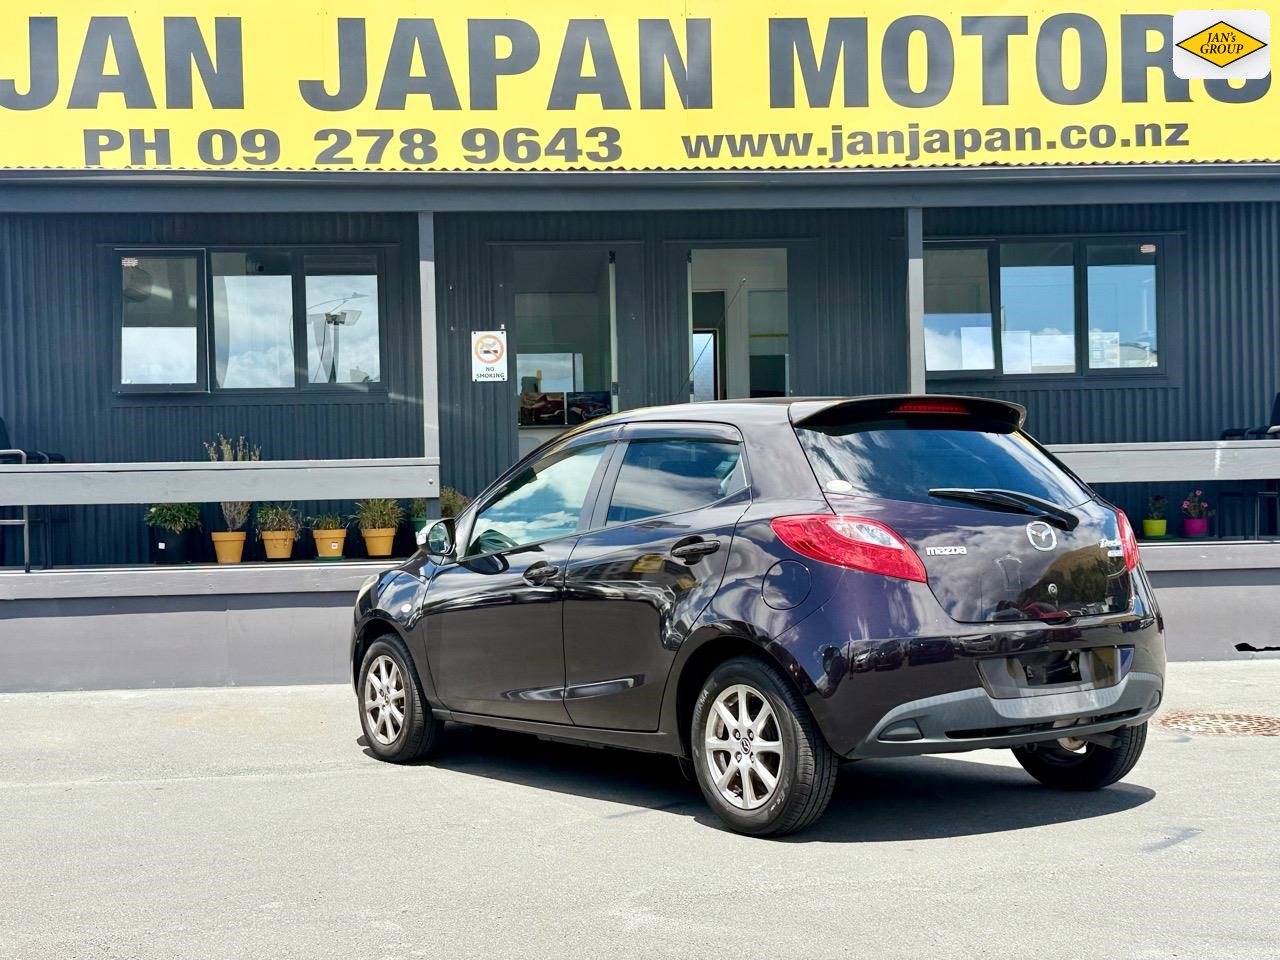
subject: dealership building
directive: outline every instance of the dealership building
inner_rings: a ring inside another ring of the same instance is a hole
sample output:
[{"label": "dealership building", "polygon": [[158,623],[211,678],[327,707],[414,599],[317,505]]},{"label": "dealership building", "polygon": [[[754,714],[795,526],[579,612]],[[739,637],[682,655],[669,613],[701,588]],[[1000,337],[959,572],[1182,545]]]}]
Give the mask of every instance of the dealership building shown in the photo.
[{"label": "dealership building", "polygon": [[[374,495],[435,500],[445,485],[473,496],[520,455],[561,431],[611,411],[697,399],[922,392],[990,396],[1026,406],[1028,431],[1138,520],[1155,494],[1169,499],[1168,535],[1145,544],[1145,558],[1167,612],[1174,656],[1221,659],[1280,641],[1279,444],[1264,439],[1280,384],[1280,96],[1270,81],[1269,9],[1199,19],[1155,3],[1073,3],[1049,12],[978,0],[947,13],[888,4],[801,3],[784,18],[756,1],[696,15],[669,1],[626,15],[580,0],[506,19],[474,11],[427,18],[407,3],[349,18],[303,5],[196,2],[176,13],[155,2],[93,15],[84,3],[10,4],[0,19],[0,446],[33,454],[0,460],[0,640],[27,633],[48,642],[62,686],[340,678],[347,604],[371,569],[353,531],[345,563],[313,563],[304,540],[290,564],[158,565],[142,514],[147,503],[200,502],[205,532],[219,527],[218,500],[292,502],[308,515]],[[1215,510],[1207,540],[1179,537],[1182,500],[1198,489]],[[220,433],[260,447],[259,463],[210,464],[203,445]],[[9,687],[31,685],[10,645],[0,644]],[[264,636],[280,638],[267,662],[245,652]],[[193,560],[213,559],[205,535]],[[157,631],[177,638],[157,652]]]}]

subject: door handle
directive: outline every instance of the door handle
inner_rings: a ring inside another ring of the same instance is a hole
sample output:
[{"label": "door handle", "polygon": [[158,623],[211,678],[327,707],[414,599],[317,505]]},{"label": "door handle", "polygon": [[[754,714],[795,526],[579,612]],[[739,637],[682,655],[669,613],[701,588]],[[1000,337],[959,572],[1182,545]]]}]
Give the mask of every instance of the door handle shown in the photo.
[{"label": "door handle", "polygon": [[718,551],[721,545],[719,540],[704,540],[700,538],[691,538],[679,542],[671,548],[670,555],[683,561],[687,564],[691,565],[697,562],[702,558]]},{"label": "door handle", "polygon": [[561,568],[543,561],[539,561],[526,569],[522,574],[522,578],[531,585],[543,585],[559,576]]}]

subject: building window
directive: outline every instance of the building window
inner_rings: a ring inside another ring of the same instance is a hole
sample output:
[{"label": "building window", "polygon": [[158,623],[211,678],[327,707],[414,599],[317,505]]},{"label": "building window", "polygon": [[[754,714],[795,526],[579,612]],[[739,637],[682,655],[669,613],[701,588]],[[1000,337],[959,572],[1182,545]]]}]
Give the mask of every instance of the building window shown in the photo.
[{"label": "building window", "polygon": [[119,250],[116,259],[119,271],[120,313],[118,348],[118,385],[125,391],[155,389],[178,390],[199,390],[204,388],[202,355],[204,338],[202,260],[198,254],[160,253],[131,253]]},{"label": "building window", "polygon": [[316,254],[304,257],[307,340],[307,367],[311,383],[377,383],[380,379],[378,264],[376,257],[369,255]]},{"label": "building window", "polygon": [[1000,323],[1002,352],[1002,369],[1005,374],[1038,374],[1071,373],[1075,371],[1075,340],[1074,255],[1073,244],[1067,243],[1023,243],[1001,244],[999,250]]},{"label": "building window", "polygon": [[613,411],[612,386],[615,380],[613,268],[609,251],[598,249],[522,248],[511,251],[511,291],[513,296],[517,391],[519,395],[519,425],[523,427],[558,427],[585,422]]},{"label": "building window", "polygon": [[1073,238],[1000,242],[938,244],[925,250],[925,348],[927,369],[931,374],[970,378],[1086,374],[1097,371],[1148,369],[1159,367],[1158,334],[1160,307],[1158,254],[1162,244],[1151,240]]},{"label": "building window", "polygon": [[926,363],[928,371],[990,371],[994,369],[994,357],[988,251],[984,248],[972,249],[926,249],[925,254],[925,329]]},{"label": "building window", "polygon": [[[382,258],[378,252],[326,248],[313,250],[279,247],[211,248],[188,251],[160,250],[114,250],[121,273],[121,294],[118,312],[118,391],[125,392],[213,391],[315,389],[330,385],[369,385],[381,382]],[[205,332],[204,316],[211,317],[210,329]]]},{"label": "building window", "polygon": [[218,388],[292,388],[295,384],[292,275],[290,252],[274,250],[218,251],[210,253],[213,309],[214,381]]},{"label": "building window", "polygon": [[1130,242],[1126,243],[1088,243],[1086,249],[1089,326],[1089,366],[1093,369],[1145,368],[1158,366],[1157,299],[1157,257],[1160,246],[1151,242]]}]

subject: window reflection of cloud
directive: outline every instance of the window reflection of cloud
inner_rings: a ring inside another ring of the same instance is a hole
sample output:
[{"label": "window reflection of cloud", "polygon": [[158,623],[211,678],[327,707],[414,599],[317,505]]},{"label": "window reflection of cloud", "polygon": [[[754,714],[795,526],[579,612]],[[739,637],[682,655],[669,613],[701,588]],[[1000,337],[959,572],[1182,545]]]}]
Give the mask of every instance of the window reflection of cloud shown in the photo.
[{"label": "window reflection of cloud", "polygon": [[[308,275],[306,282],[307,313],[325,312],[359,311],[359,318],[354,325],[340,328],[337,376],[340,383],[367,377],[371,381],[380,381],[378,288],[376,275]],[[308,341],[308,366],[314,376],[318,366],[331,359],[333,330],[331,326],[322,358],[320,344],[311,336]],[[327,365],[323,379],[327,380]],[[358,378],[352,371],[360,371]]]},{"label": "window reflection of cloud", "polygon": [[576,526],[586,494],[602,451],[598,449],[571,456],[546,468],[532,481],[502,498],[481,513],[471,538],[473,543],[484,531],[493,530],[503,534],[517,544],[528,543],[572,532]]},{"label": "window reflection of cloud", "polygon": [[196,381],[196,329],[189,327],[166,328],[158,327],[123,327],[122,332],[121,381],[128,384],[167,383],[192,383]]}]

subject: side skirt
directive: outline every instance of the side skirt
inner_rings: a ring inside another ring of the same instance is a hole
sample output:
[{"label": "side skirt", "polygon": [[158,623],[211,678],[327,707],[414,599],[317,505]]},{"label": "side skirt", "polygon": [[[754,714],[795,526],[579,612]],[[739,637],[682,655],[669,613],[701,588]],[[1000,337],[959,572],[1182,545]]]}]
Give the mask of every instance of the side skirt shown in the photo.
[{"label": "side skirt", "polygon": [[533,735],[546,740],[577,744],[627,749],[650,753],[679,756],[681,749],[678,737],[666,732],[644,732],[573,726],[535,721],[456,712],[445,709],[433,708],[432,715],[440,720],[494,728]]}]

